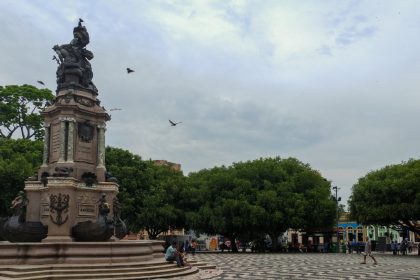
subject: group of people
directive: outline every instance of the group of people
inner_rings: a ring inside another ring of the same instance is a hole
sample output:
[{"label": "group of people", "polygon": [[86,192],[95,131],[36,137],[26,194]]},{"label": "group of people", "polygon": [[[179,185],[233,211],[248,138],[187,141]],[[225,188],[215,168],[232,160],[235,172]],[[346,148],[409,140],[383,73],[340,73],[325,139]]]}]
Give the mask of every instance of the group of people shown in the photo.
[{"label": "group of people", "polygon": [[407,253],[411,253],[415,245],[413,242],[410,242],[406,239],[404,239],[401,243],[397,243],[397,241],[392,241],[391,244],[391,249],[393,253],[393,255],[397,255],[399,254],[403,255],[407,255]]},{"label": "group of people", "polygon": [[184,247],[183,244],[179,244],[175,239],[171,244],[166,250],[165,255],[165,260],[169,262],[176,262],[178,267],[189,266],[187,267],[191,268],[191,264],[187,262],[187,252],[190,251],[194,256],[196,248],[197,244],[195,240],[192,241],[191,244],[185,243]]}]

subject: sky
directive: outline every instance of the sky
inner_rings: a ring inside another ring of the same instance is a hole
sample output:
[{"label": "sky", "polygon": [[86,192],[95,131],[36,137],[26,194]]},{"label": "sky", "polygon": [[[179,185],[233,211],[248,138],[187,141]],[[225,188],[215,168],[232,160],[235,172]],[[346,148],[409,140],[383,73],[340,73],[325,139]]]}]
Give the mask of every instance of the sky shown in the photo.
[{"label": "sky", "polygon": [[[181,164],[185,174],[207,168],[265,157],[294,157],[308,164],[337,187],[344,203],[350,197],[352,185],[369,172],[393,164],[419,157],[420,153],[420,33],[420,0],[393,1],[382,0],[350,1],[341,0],[299,1],[157,1],[78,1],[0,0],[0,85],[34,84],[41,79],[50,90],[56,90],[55,73],[57,65],[51,59],[54,53],[51,47],[71,42],[73,29],[81,17],[90,35],[90,44],[86,47],[96,55],[91,62],[94,74],[93,81],[98,89],[100,102],[111,114],[112,120],[107,123],[106,144],[128,150],[146,159],[162,159]],[[182,123],[173,128],[169,124],[169,119]],[[136,71],[129,74],[124,70],[128,67]]]}]

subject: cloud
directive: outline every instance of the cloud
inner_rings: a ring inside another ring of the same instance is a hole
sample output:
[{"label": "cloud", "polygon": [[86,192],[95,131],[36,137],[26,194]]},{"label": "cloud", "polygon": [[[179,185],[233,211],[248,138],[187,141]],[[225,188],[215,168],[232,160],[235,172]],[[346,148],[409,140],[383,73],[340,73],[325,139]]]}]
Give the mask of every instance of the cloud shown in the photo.
[{"label": "cloud", "polygon": [[[420,82],[418,76],[420,69],[419,39],[412,35],[418,33],[420,6],[415,2],[373,1],[323,2],[262,1],[127,1],[123,2],[110,0],[105,2],[91,1],[52,2],[48,1],[0,1],[2,34],[0,47],[0,85],[34,83],[38,80],[44,80],[49,88],[55,89],[56,64],[52,59],[52,45],[68,43],[79,17],[84,18],[92,42],[86,47],[96,55],[92,62],[95,84],[99,90],[99,99],[106,108],[118,107],[123,110],[111,112],[112,119],[107,126],[107,144],[128,149],[144,158],[163,159],[180,163],[186,173],[204,168],[267,156],[293,156],[309,164],[341,189],[344,200],[350,193],[351,185],[370,170],[418,156],[420,136],[417,127]],[[178,126],[170,128],[168,119],[184,122]],[[135,69],[135,73],[126,75],[125,67]]]}]

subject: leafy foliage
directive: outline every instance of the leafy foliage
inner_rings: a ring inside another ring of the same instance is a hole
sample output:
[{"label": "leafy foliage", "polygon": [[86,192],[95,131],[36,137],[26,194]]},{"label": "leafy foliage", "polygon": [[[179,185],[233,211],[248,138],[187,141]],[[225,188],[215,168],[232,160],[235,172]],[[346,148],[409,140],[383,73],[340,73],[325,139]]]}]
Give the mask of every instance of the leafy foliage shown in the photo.
[{"label": "leafy foliage", "polygon": [[24,181],[29,177],[35,174],[42,161],[42,152],[43,146],[41,141],[33,141],[26,139],[17,139],[19,140],[0,138],[0,184],[2,192],[0,196],[0,216],[7,216],[11,201],[14,199],[19,191],[23,190],[24,186]]},{"label": "leafy foliage", "polygon": [[122,216],[126,221],[130,230],[135,231],[139,230],[139,226],[136,213],[138,213],[142,205],[144,199],[144,195],[148,188],[151,178],[148,177],[152,174],[147,172],[148,166],[141,158],[140,156],[132,154],[131,152],[119,148],[107,147],[106,150],[106,170],[119,180],[119,195],[118,193],[119,200],[123,207],[122,210]]},{"label": "leafy foliage", "polygon": [[152,174],[149,188],[147,189],[143,203],[137,216],[140,225],[147,230],[148,234],[151,239],[155,239],[157,235],[171,228],[181,228],[185,227],[185,217],[183,203],[188,193],[184,188],[185,184],[185,178],[181,172],[173,170],[166,166],[157,166],[150,161],[148,171]]},{"label": "leafy foliage", "polygon": [[19,134],[19,138],[29,139],[33,137],[37,139],[41,138],[43,133],[42,122],[42,118],[39,113],[44,107],[46,103],[55,97],[49,89],[39,89],[30,85],[24,85],[20,86],[16,85],[9,85],[4,87],[0,86],[0,137],[10,138]]},{"label": "leafy foliage", "polygon": [[273,246],[277,247],[277,237],[289,228],[306,229],[333,225],[336,211],[336,204],[330,193],[330,183],[308,165],[302,163],[295,158],[281,159],[277,157],[237,163],[230,167],[217,167],[191,174],[188,179],[190,187],[197,190],[200,197],[198,213],[189,213],[189,221],[193,228],[208,233],[219,233],[228,237],[232,240],[236,238],[247,239],[268,234],[273,242]]},{"label": "leafy foliage", "polygon": [[420,233],[420,160],[411,160],[400,164],[390,165],[378,170],[370,172],[365,176],[359,179],[357,183],[353,186],[352,195],[349,202],[350,210],[353,217],[358,221],[365,224],[396,225],[406,227],[415,232]]},{"label": "leafy foliage", "polygon": [[184,188],[184,175],[180,172],[174,171],[165,166],[157,166],[151,161],[143,161],[140,156],[133,154],[129,151],[117,148],[107,147],[106,152],[106,167],[109,172],[119,180],[119,199],[123,207],[122,212],[122,216],[128,223],[130,230],[137,231],[142,228],[147,230],[150,238],[154,239],[161,232],[166,231],[170,228],[183,228],[185,225],[185,215],[182,209],[187,207],[188,201],[184,199],[188,193]]}]

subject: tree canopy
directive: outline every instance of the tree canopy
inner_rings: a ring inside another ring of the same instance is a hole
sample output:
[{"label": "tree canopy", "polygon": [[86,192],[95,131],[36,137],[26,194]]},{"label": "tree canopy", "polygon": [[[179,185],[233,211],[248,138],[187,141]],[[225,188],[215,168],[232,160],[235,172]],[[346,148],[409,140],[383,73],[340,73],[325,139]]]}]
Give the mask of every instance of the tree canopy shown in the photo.
[{"label": "tree canopy", "polygon": [[357,221],[366,224],[395,225],[409,228],[412,231],[420,234],[420,160],[411,160],[400,164],[390,165],[375,171],[370,172],[359,180],[353,187],[349,203],[351,214]]},{"label": "tree canopy", "polygon": [[42,118],[39,112],[45,107],[46,103],[55,97],[49,89],[39,89],[30,85],[8,85],[6,86],[0,86],[0,137],[9,138],[14,137],[28,139],[34,137],[38,139],[43,135]]},{"label": "tree canopy", "polygon": [[169,227],[176,228],[181,228],[185,227],[185,213],[182,209],[186,207],[189,200],[185,199],[188,193],[184,188],[184,177],[182,172],[175,171],[166,166],[157,166],[151,161],[143,161],[141,157],[121,148],[106,147],[106,167],[109,172],[119,180],[119,192],[118,196],[122,206],[122,216],[128,224],[130,230],[137,231],[140,229],[146,229],[150,238],[154,239],[162,232],[167,231]]},{"label": "tree canopy", "polygon": [[1,188],[0,203],[0,216],[7,216],[11,202],[16,196],[19,191],[23,190],[24,186],[24,181],[29,177],[35,174],[42,161],[42,153],[43,145],[41,141],[33,141],[26,139],[18,139],[16,140],[12,139],[0,138],[0,184]]},{"label": "tree canopy", "polygon": [[200,198],[198,211],[189,214],[189,219],[193,228],[208,233],[219,233],[231,239],[246,239],[267,234],[271,237],[274,248],[277,244],[277,237],[289,228],[300,229],[306,229],[329,226],[335,222],[336,204],[330,193],[330,183],[308,165],[293,158],[282,159],[277,157],[237,163],[229,167],[217,167],[191,174],[188,179],[190,186],[196,190]]}]

